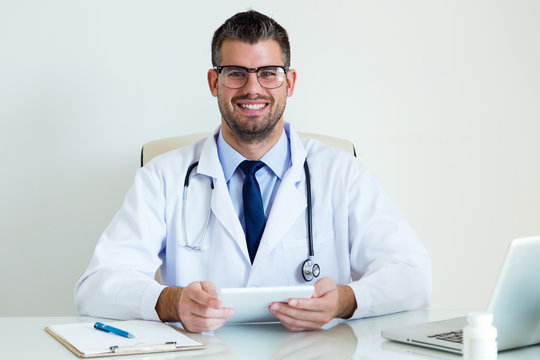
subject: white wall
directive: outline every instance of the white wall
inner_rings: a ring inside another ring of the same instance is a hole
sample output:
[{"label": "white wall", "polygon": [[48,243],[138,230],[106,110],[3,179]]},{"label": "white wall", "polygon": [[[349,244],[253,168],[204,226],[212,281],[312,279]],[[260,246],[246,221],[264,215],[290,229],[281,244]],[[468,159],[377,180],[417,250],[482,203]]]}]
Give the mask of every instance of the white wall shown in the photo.
[{"label": "white wall", "polygon": [[434,308],[479,308],[486,304],[510,238],[540,233],[540,21],[540,1],[478,1],[389,0],[377,1],[233,1],[140,1],[0,0],[0,142],[2,150],[0,185],[0,271],[1,277],[0,316],[75,314],[72,298],[73,286],[86,267],[97,239],[120,204],[138,165],[140,147],[145,141],[173,135],[213,130],[220,120],[216,103],[207,90],[206,72],[210,65],[210,42],[212,33],[230,14],[252,7],[275,17],[289,32],[292,45],[292,62],[299,75],[295,94],[289,101],[286,117],[297,129],[345,137],[355,142],[362,160],[373,170],[419,234],[434,259]]}]

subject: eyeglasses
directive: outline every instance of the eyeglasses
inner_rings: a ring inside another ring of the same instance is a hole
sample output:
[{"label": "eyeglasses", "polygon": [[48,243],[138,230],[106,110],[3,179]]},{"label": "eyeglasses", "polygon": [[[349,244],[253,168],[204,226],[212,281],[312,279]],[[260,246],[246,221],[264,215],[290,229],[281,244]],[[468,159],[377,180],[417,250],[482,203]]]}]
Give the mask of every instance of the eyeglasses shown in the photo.
[{"label": "eyeglasses", "polygon": [[287,72],[290,68],[287,66],[265,66],[257,68],[249,68],[238,66],[215,66],[214,69],[220,74],[222,84],[227,88],[236,89],[242,88],[248,81],[249,77],[249,73],[256,73],[257,79],[260,85],[265,88],[272,89],[279,88],[285,81]]}]

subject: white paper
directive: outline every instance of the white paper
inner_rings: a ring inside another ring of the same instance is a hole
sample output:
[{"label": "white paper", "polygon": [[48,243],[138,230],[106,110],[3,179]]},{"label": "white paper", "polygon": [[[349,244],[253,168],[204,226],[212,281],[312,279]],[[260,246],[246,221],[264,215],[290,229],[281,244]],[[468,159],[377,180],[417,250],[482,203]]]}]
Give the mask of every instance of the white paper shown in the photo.
[{"label": "white paper", "polygon": [[111,346],[126,347],[141,347],[148,346],[163,345],[169,342],[176,342],[176,347],[195,346],[200,346],[202,344],[188,337],[169,326],[161,322],[138,320],[129,320],[127,321],[117,321],[105,322],[105,324],[127,331],[135,336],[132,339],[94,329],[94,323],[80,323],[53,325],[49,326],[51,330],[82,353],[86,355],[109,353]]}]

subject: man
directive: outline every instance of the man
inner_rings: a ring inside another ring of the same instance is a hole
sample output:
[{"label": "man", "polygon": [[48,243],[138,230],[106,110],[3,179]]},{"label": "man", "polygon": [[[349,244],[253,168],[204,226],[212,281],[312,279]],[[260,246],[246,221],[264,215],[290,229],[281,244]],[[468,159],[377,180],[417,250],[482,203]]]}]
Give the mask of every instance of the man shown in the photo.
[{"label": "man", "polygon": [[[186,329],[193,332],[210,331],[221,327],[235,312],[222,307],[215,288],[229,287],[294,285],[305,284],[300,268],[308,253],[305,161],[310,166],[312,207],[315,260],[320,264],[321,278],[315,282],[315,293],[311,299],[292,299],[287,303],[274,303],[268,309],[290,330],[318,329],[333,318],[356,318],[404,310],[427,305],[431,290],[431,268],[429,256],[415,234],[366,168],[350,155],[312,140],[300,140],[283,116],[287,97],[293,95],[297,72],[290,68],[290,49],[286,31],[272,19],[254,10],[232,16],[215,32],[212,43],[212,60],[214,68],[208,71],[208,82],[212,95],[217,97],[222,126],[209,138],[158,157],[140,169],[122,207],[100,239],[89,267],[76,286],[76,304],[82,314],[126,319],[131,318],[181,322]],[[191,165],[189,196],[181,196],[184,177]],[[164,287],[153,280],[154,273],[160,265]]]}]

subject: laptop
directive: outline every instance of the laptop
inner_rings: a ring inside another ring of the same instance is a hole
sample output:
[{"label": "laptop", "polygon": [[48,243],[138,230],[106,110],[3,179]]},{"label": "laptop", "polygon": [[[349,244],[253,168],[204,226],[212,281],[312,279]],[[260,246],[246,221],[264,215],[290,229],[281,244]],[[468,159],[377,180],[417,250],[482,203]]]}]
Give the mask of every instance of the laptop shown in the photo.
[{"label": "laptop", "polygon": [[[511,242],[489,303],[487,311],[493,313],[494,320],[493,325],[498,329],[497,343],[499,351],[521,347],[540,343],[540,236],[516,239]],[[390,340],[461,354],[463,349],[462,340],[462,330],[467,324],[466,316],[452,319],[421,324],[386,330],[382,332],[382,336]]]}]

